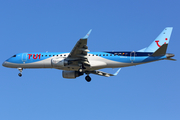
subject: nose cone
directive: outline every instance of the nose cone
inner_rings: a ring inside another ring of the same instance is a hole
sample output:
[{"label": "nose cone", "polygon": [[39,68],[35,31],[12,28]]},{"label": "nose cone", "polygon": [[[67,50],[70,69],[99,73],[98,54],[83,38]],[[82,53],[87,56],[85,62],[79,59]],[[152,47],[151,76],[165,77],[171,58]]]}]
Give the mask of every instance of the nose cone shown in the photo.
[{"label": "nose cone", "polygon": [[3,62],[2,66],[6,67],[6,62],[7,61]]}]

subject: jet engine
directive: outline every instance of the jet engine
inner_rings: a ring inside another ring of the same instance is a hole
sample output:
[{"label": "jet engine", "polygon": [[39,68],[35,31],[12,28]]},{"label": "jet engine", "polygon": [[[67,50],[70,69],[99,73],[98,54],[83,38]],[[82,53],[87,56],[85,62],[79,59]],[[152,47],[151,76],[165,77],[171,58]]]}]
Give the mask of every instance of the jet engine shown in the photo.
[{"label": "jet engine", "polygon": [[62,71],[62,75],[64,79],[65,78],[72,79],[80,76],[84,74],[77,71]]},{"label": "jet engine", "polygon": [[52,59],[51,62],[52,66],[55,67],[63,67],[69,65],[71,63],[69,61],[62,59]]}]

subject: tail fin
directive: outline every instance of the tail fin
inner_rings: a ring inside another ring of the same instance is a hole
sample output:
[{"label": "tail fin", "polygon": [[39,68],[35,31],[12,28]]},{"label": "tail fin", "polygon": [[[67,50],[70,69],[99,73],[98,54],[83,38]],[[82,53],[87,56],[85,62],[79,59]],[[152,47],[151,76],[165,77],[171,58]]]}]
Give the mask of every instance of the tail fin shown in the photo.
[{"label": "tail fin", "polygon": [[[168,45],[170,38],[173,28],[171,27],[166,27],[159,35],[147,48],[140,50],[138,51],[145,52],[153,52],[160,51],[160,55],[161,54],[164,53],[162,54],[166,53],[167,46]],[[166,45],[162,45],[164,44],[168,44]],[[161,48],[162,47],[164,48]],[[159,49],[160,48],[162,49]],[[159,55],[159,52],[158,53]]]}]

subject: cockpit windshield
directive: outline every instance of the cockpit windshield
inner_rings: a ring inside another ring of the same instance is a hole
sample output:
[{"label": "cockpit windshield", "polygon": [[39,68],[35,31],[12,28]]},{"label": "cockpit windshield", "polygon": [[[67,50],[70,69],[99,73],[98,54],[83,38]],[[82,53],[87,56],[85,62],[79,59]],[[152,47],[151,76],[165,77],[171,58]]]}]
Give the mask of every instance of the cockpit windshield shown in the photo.
[{"label": "cockpit windshield", "polygon": [[16,57],[16,55],[11,56],[14,57]]}]

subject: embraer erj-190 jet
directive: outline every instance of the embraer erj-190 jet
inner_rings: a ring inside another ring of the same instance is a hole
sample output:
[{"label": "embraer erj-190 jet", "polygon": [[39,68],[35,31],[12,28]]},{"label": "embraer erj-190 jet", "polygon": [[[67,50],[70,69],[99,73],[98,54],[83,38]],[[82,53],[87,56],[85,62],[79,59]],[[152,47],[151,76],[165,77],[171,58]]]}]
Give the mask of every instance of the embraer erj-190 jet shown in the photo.
[{"label": "embraer erj-190 jet", "polygon": [[[166,54],[167,47],[170,39],[171,33],[173,28],[171,27],[166,27],[160,34],[149,46],[145,48],[138,51],[132,51],[128,52],[124,51],[120,52],[89,52],[87,45],[87,40],[91,31],[91,30],[82,38],[78,41],[70,53],[66,52],[55,52],[51,53],[47,52],[43,53],[39,52],[35,52],[21,53],[14,55],[3,63],[3,66],[6,67],[12,68],[16,68],[21,72],[18,74],[21,78],[23,69],[34,68],[53,68],[63,70],[62,73],[63,78],[68,78],[70,79],[78,77],[83,75],[84,74],[88,75],[84,78],[86,79],[86,81],[90,82],[91,78],[88,74],[94,74],[107,77],[112,76],[116,76],[122,67],[132,66],[151,62],[159,60],[175,60],[175,59],[170,58],[174,56],[174,54]],[[111,74],[100,71],[98,70],[105,68],[120,68],[115,74]]]}]

